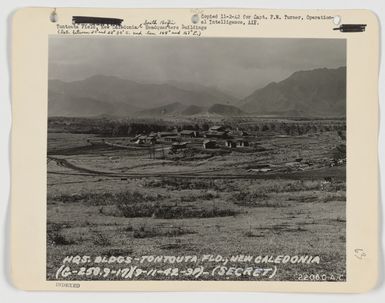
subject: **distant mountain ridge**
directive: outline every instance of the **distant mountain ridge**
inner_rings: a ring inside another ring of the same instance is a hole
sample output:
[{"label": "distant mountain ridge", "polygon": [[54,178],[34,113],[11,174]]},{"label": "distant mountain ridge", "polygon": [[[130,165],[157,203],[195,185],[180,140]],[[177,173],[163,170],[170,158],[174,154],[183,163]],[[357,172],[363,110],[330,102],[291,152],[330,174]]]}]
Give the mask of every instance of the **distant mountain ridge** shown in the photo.
[{"label": "distant mountain ridge", "polygon": [[[179,103],[186,105],[207,106],[219,103],[232,103],[237,102],[235,98],[220,92],[217,89],[203,86],[195,86],[178,84],[179,87],[168,84],[145,84],[123,79],[113,76],[107,76],[97,75],[86,79],[72,82],[66,82],[58,80],[50,80],[48,85],[49,115],[52,116],[56,115],[73,116],[85,115],[88,116],[104,114],[114,114],[119,116],[130,115],[134,114],[142,109],[148,109],[162,106],[166,104]],[[190,86],[192,89],[186,89]]]},{"label": "distant mountain ridge", "polygon": [[145,84],[112,76],[97,75],[83,80],[68,82],[57,80],[49,80],[48,89],[48,116],[98,116],[102,115],[123,117],[132,116],[150,117],[173,116],[208,116],[212,115],[227,116],[257,115],[294,116],[346,116],[346,66],[334,69],[325,68],[296,72],[283,81],[277,82],[272,82],[264,87],[256,90],[247,97],[239,101],[234,97],[222,92],[218,89],[197,84],[173,82],[162,84]]},{"label": "distant mountain ridge", "polygon": [[299,71],[294,73],[286,79],[277,83],[273,82],[262,88],[257,90],[247,97],[239,102],[238,106],[243,110],[250,113],[255,113],[259,115],[268,115],[317,116],[342,116],[346,115],[346,66],[334,69],[323,68],[305,71]]}]

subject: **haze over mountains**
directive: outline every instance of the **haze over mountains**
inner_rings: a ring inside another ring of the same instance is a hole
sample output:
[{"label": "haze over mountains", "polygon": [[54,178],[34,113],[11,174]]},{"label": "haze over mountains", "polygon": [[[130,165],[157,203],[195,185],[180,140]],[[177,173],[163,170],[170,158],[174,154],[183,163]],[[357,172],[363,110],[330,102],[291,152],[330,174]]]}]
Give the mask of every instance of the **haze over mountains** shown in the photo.
[{"label": "haze over mountains", "polygon": [[150,109],[140,111],[136,114],[142,117],[150,117],[173,116],[234,116],[241,116],[246,114],[236,106],[221,104],[215,104],[208,106],[187,105],[176,102],[176,103],[169,104],[162,106]]},{"label": "haze over mountains", "polygon": [[345,115],[346,87],[346,67],[342,67],[335,69],[327,69],[327,68],[296,72],[286,79],[277,83],[273,82],[262,88],[258,89],[243,100],[238,100],[234,97],[215,88],[189,83],[171,82],[163,84],[156,84],[140,83],[111,76],[98,75],[80,81],[66,82],[58,80],[50,80],[48,95],[49,104],[48,111],[50,116],[71,116],[88,117],[106,115],[122,117],[126,116],[145,117],[217,115],[222,116],[265,115],[292,116],[334,116]]},{"label": "haze over mountains", "polygon": [[71,82],[65,82],[58,80],[50,80],[48,96],[49,102],[49,116],[91,116],[105,114],[121,116],[134,114],[144,109],[149,109],[173,103],[180,103],[186,105],[206,106],[217,103],[231,103],[236,102],[235,98],[219,91],[214,88],[205,87],[197,85],[187,89],[180,84],[145,84],[119,78],[118,77],[97,75],[83,80]]}]

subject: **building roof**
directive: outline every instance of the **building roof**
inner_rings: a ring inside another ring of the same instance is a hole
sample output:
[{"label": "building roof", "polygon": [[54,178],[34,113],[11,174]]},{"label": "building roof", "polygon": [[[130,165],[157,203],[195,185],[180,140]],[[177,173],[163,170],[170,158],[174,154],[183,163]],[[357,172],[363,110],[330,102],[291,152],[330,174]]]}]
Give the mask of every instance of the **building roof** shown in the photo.
[{"label": "building roof", "polygon": [[161,136],[177,136],[178,134],[174,132],[159,132],[158,134]]},{"label": "building roof", "polygon": [[218,125],[210,127],[211,130],[219,130],[224,128],[224,126],[221,126]]},{"label": "building roof", "polygon": [[182,129],[181,134],[193,134],[197,131],[191,130],[183,130]]},{"label": "building roof", "polygon": [[214,131],[209,131],[211,132],[207,132],[206,135],[217,136],[222,136],[226,134],[226,132]]},{"label": "building roof", "polygon": [[142,135],[136,138],[138,140],[155,140],[155,137],[151,136],[146,136]]}]

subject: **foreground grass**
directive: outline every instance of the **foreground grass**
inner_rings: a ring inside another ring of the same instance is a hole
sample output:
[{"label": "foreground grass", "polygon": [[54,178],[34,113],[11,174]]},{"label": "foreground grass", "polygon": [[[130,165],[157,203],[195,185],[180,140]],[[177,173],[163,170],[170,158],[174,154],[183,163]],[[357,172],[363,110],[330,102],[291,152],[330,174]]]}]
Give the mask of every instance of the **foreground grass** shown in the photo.
[{"label": "foreground grass", "polygon": [[[299,274],[330,273],[337,275],[345,274],[345,184],[338,182],[325,184],[321,181],[274,180],[253,182],[245,181],[213,181],[208,189],[202,180],[192,180],[190,186],[185,180],[171,181],[165,186],[157,189],[161,194],[148,190],[160,180],[147,180],[144,185],[138,181],[131,184],[134,189],[100,193],[86,192],[51,196],[48,204],[47,271],[47,279],[54,279],[55,270],[59,267],[63,258],[68,255],[114,256],[121,255],[139,256],[148,254],[155,255],[199,255],[211,253],[229,256],[239,254],[261,255],[300,254],[321,255],[321,264],[281,265],[275,280],[296,280]],[[243,280],[254,279],[249,277],[232,277],[233,280]],[[225,186],[232,191],[215,190]],[[202,264],[209,269],[213,264]],[[209,279],[224,279],[219,277],[211,277]],[[240,264],[246,267],[254,264]],[[180,264],[180,269],[188,265]]]}]

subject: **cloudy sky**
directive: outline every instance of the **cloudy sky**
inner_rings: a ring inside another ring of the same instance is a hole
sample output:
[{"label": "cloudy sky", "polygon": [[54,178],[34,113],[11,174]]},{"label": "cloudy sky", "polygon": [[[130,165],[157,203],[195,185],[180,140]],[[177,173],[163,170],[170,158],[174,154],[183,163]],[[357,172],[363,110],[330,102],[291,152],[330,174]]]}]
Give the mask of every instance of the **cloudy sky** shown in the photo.
[{"label": "cloudy sky", "polygon": [[95,75],[111,75],[140,82],[153,83],[162,83],[173,81],[201,84],[207,86],[212,86],[238,97],[245,97],[255,90],[264,86],[270,82],[283,80],[295,71],[326,67],[334,68],[346,65],[346,50],[345,39],[292,39],[240,38],[132,38],[128,37],[120,38],[88,38],[51,37],[49,41],[49,79],[58,79],[66,81],[80,80]]}]

